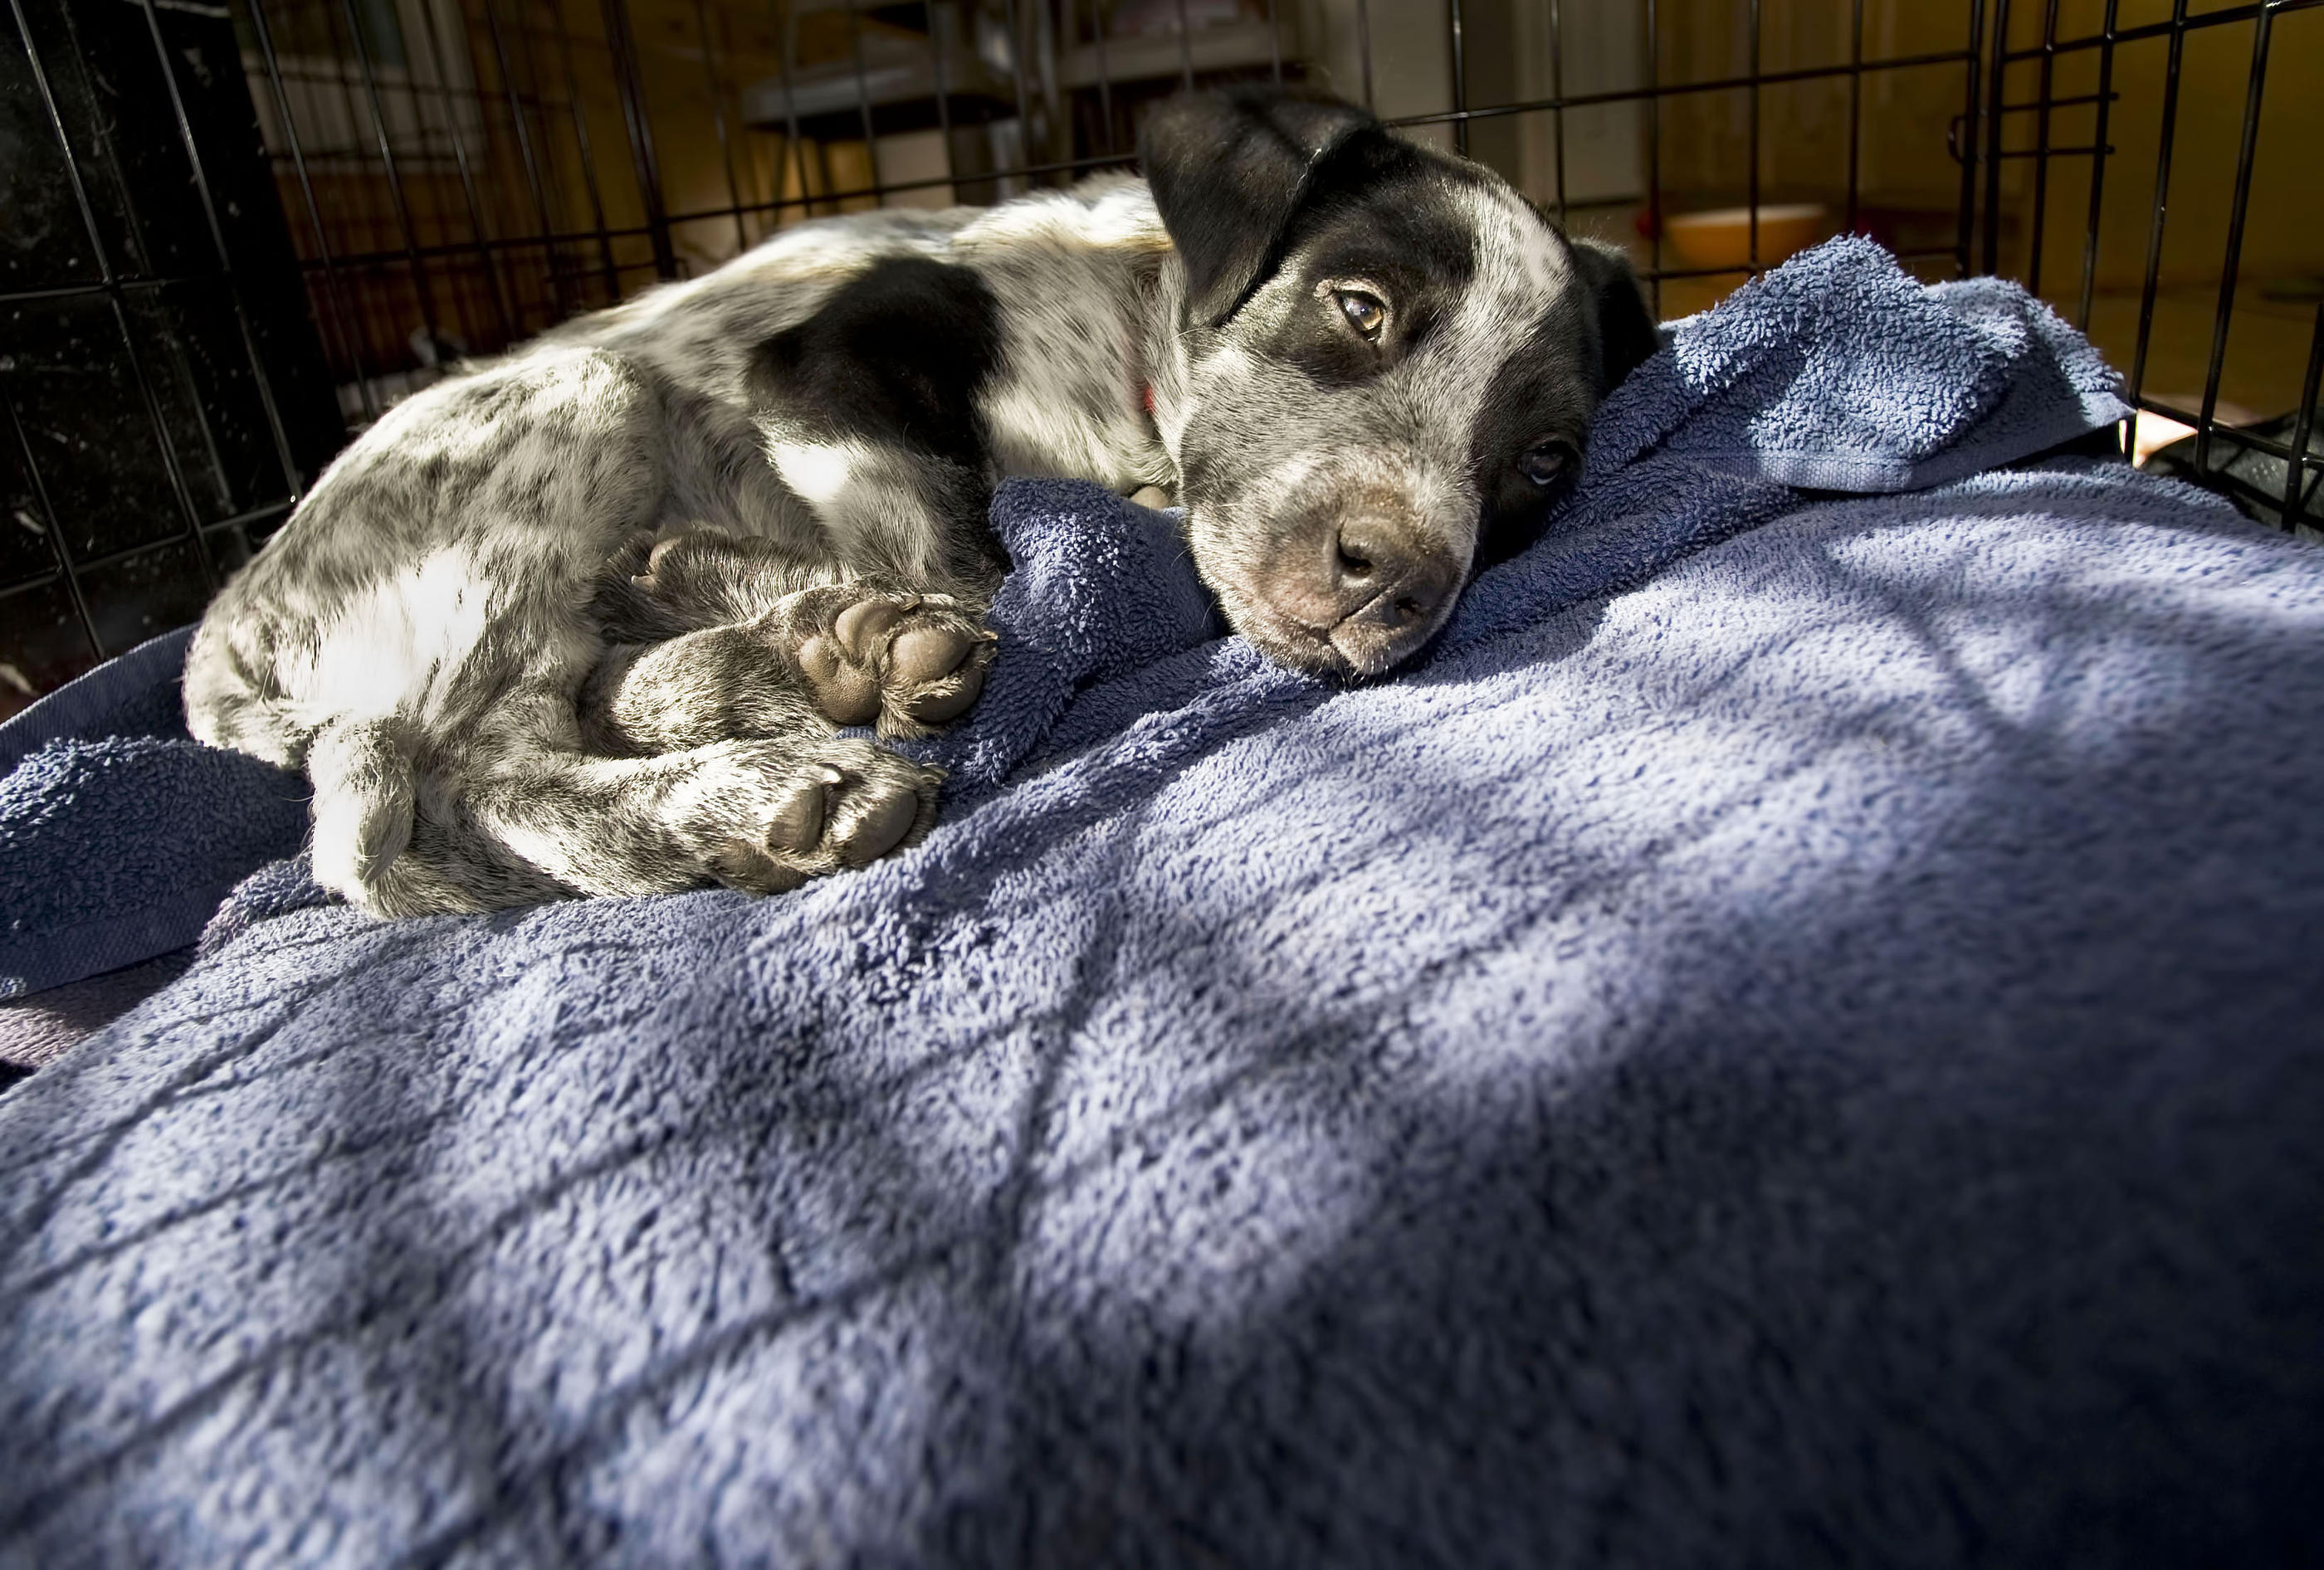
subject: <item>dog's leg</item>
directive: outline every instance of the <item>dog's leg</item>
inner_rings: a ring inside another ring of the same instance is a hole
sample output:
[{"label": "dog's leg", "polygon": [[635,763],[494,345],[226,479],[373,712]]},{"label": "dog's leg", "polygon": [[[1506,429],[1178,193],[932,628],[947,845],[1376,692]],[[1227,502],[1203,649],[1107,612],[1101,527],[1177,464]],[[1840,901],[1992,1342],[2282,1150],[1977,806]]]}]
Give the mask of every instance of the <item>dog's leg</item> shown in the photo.
[{"label": "dog's leg", "polygon": [[641,894],[678,890],[715,881],[753,892],[776,892],[845,867],[862,866],[918,838],[931,823],[939,774],[867,741],[796,733],[779,738],[728,739],[649,757],[614,758],[549,752],[508,760],[485,778],[466,781],[463,806],[484,833],[572,891],[592,894]]},{"label": "dog's leg", "polygon": [[422,779],[423,804],[400,852],[355,882],[329,884],[373,914],[386,916],[485,911],[580,894],[644,895],[723,884],[753,893],[777,893],[842,868],[863,865],[919,837],[930,824],[938,775],[872,744],[820,734],[717,743],[651,757],[622,759],[561,752],[507,759],[486,778]]},{"label": "dog's leg", "polygon": [[912,254],[873,261],[825,297],[812,315],[767,339],[753,352],[745,381],[760,451],[787,490],[811,509],[834,555],[859,577],[911,587],[990,597],[1007,560],[986,519],[991,485],[1001,465],[989,447],[978,402],[1002,356],[1001,310],[991,287],[971,268]]},{"label": "dog's leg", "polygon": [[[598,599],[598,623],[618,647],[599,663],[583,696],[584,733],[609,752],[651,753],[814,726],[871,724],[884,737],[914,737],[959,716],[979,695],[993,647],[980,620],[1008,563],[986,520],[995,461],[986,450],[975,401],[1000,350],[997,309],[989,288],[968,269],[902,255],[874,262],[830,293],[812,314],[759,344],[745,380],[759,462],[814,519],[824,547],[805,562],[794,547],[698,529],[656,543],[641,570],[611,574],[613,592]],[[732,471],[706,463],[678,465],[674,492],[709,498]]]},{"label": "dog's leg", "polygon": [[981,691],[994,646],[971,605],[946,594],[916,592],[841,579],[837,570],[802,564],[768,543],[705,530],[667,539],[652,546],[641,574],[626,574],[617,560],[599,615],[609,627],[666,638],[650,646],[610,648],[583,692],[584,733],[592,748],[616,754],[663,753],[733,737],[774,735],[867,723],[889,738],[921,735],[963,713]]},{"label": "dog's leg", "polygon": [[407,841],[392,861],[370,868],[364,880],[343,891],[355,904],[378,916],[404,916],[451,913],[476,913],[567,897],[577,891],[521,858],[477,822],[466,803],[444,792],[414,816]]}]

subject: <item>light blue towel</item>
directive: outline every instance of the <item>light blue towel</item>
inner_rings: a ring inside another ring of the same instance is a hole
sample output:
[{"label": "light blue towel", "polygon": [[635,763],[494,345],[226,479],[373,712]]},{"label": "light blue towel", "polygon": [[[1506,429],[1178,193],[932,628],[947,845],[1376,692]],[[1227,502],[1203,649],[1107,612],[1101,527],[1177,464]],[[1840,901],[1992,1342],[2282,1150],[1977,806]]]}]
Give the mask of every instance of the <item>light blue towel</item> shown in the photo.
[{"label": "light blue towel", "polygon": [[1608,407],[1590,445],[1588,473],[1609,475],[1657,445],[1716,471],[1764,477],[1789,486],[1856,493],[1916,490],[2024,457],[2129,416],[2116,374],[2081,336],[2012,282],[1986,277],[1923,288],[1871,241],[1842,236],[1804,253],[1669,332],[1669,352],[1641,367]]},{"label": "light blue towel", "polygon": [[[911,852],[770,901],[718,892],[382,924],[320,899],[292,862],[243,886],[188,976],[0,1102],[0,1562],[1144,1565],[2284,1563],[2311,1539],[2324,1385],[2324,558],[2182,487],[2071,459],[1875,498],[1822,499],[1684,450],[1685,418],[1587,479],[1552,539],[1480,579],[1433,656],[1396,678],[1348,690],[1272,668],[1203,622],[1161,521],[1084,486],[1010,487],[995,520],[1023,565],[985,704],[937,748],[957,769],[948,816]],[[1928,427],[2043,429],[2009,395],[1840,377],[1833,385],[1927,396]],[[1748,334],[1750,292],[1674,335]],[[1865,409],[1868,463],[1922,425]]]}]

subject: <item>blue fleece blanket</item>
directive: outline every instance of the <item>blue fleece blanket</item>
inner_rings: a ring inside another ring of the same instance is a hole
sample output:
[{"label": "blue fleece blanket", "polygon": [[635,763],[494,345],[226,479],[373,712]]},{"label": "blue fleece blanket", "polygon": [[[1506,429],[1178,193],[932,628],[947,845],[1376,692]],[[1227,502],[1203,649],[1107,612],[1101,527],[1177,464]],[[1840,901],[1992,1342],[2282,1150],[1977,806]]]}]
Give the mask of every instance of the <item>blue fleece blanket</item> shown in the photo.
[{"label": "blue fleece blanket", "polygon": [[[1345,690],[1271,668],[1213,625],[1163,521],[1081,486],[1011,487],[995,515],[1021,565],[997,610],[1005,651],[969,724],[931,746],[954,770],[945,821],[911,853],[770,901],[716,892],[381,925],[320,899],[295,860],[267,867],[227,900],[186,977],[0,1103],[0,1560],[28,1563],[1244,1565],[2099,1564],[2290,1561],[2313,1537],[2324,1414],[2324,969],[2312,958],[2324,912],[2324,555],[2121,466],[2058,459],[1901,491],[1946,463],[2005,464],[2118,408],[2094,355],[2004,285],[1919,291],[1869,246],[1836,243],[1692,322],[1610,401],[1580,490],[1550,539],[1475,583],[1439,648],[1397,679]],[[1854,289],[1862,314],[1782,306]]]}]

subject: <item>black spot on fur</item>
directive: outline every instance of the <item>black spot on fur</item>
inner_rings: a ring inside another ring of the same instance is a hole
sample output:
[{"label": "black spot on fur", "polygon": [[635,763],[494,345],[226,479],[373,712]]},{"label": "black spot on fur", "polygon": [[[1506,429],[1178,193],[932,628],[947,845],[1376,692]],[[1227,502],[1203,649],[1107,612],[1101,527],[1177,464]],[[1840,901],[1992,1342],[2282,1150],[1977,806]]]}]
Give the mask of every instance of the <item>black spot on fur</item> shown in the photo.
[{"label": "black spot on fur", "polygon": [[[1599,400],[1661,345],[1659,335],[1627,260],[1611,247],[1583,240],[1570,243],[1580,288],[1548,307],[1519,348],[1499,368],[1482,405],[1472,447],[1473,472],[1483,507],[1479,551],[1480,565],[1508,558],[1537,539],[1555,506],[1572,488]],[[1549,487],[1537,484],[1519,468],[1519,460],[1528,449],[1546,442],[1563,443],[1572,454],[1568,472]]]},{"label": "black spot on fur", "polygon": [[[1473,225],[1452,197],[1444,170],[1398,142],[1385,137],[1346,148],[1287,230],[1282,267],[1297,269],[1286,315],[1269,324],[1256,351],[1296,365],[1326,389],[1354,385],[1393,365],[1427,340],[1476,275]],[[1388,317],[1377,343],[1367,343],[1350,330],[1334,299],[1317,291],[1325,282],[1361,280],[1382,291]]]},{"label": "black spot on fur", "polygon": [[999,355],[1000,311],[990,288],[971,270],[916,256],[880,260],[833,292],[812,317],[763,343],[753,360],[752,391],[754,399],[807,420],[832,436],[861,436],[910,447],[975,471],[983,467],[984,443],[975,418],[976,396],[993,372]]},{"label": "black spot on fur", "polygon": [[1230,318],[1296,243],[1293,221],[1331,191],[1415,163],[1421,155],[1388,135],[1370,114],[1336,100],[1254,89],[1173,98],[1155,108],[1141,135],[1141,159],[1157,209],[1187,270],[1189,321],[1214,328]]},{"label": "black spot on fur", "polygon": [[1601,348],[1600,390],[1601,396],[1615,387],[1662,346],[1658,329],[1628,262],[1616,248],[1598,243],[1583,241],[1573,243],[1573,253],[1583,285],[1591,292]]},{"label": "black spot on fur", "polygon": [[[1484,564],[1508,558],[1537,538],[1552,508],[1569,489],[1584,446],[1596,400],[1591,372],[1599,359],[1598,330],[1582,298],[1568,295],[1550,306],[1516,351],[1500,365],[1483,401],[1473,436],[1473,472],[1483,507],[1478,558]],[[1546,488],[1535,482],[1518,465],[1527,450],[1545,443],[1563,443],[1573,454],[1568,473]]]}]

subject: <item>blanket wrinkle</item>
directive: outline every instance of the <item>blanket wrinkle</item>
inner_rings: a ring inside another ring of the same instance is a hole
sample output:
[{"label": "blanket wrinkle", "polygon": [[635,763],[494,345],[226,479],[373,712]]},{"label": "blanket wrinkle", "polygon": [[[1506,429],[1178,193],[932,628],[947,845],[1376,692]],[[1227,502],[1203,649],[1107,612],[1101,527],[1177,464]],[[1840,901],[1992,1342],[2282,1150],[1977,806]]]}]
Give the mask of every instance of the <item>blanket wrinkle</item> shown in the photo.
[{"label": "blanket wrinkle", "polygon": [[1479,577],[1443,640],[1397,678],[1342,686],[1274,670],[1217,625],[1164,518],[1062,482],[1004,487],[993,519],[1017,563],[985,706],[924,750],[954,770],[939,826],[909,852],[770,900],[718,891],[383,924],[325,900],[296,858],[257,868],[224,903],[183,978],[0,1099],[0,1561],[144,1564],[619,1563],[1410,1565],[2173,1563],[2285,1559],[2311,1526],[2324,1259],[2306,1241],[2324,1197],[2324,981],[2301,946],[2324,913],[2324,558],[2189,489],[2073,459],[1852,496],[1767,473],[1837,431],[1882,484],[2101,410],[2104,371],[2004,290],[1926,291],[1864,246],[1840,247],[1890,325],[1875,335],[1793,280],[1684,323],[1628,417],[1644,445],[1584,482],[1539,547]]},{"label": "blanket wrinkle", "polygon": [[[972,801],[996,787],[1088,689],[1142,669],[1182,649],[1213,641],[1223,631],[1215,609],[1199,584],[1172,519],[1105,494],[1084,482],[1017,482],[996,503],[994,523],[1014,565],[986,620],[1001,638],[1001,656],[989,674],[972,723],[907,750],[948,769],[947,801]],[[1089,514],[1103,511],[1103,522],[1091,528]]]}]

